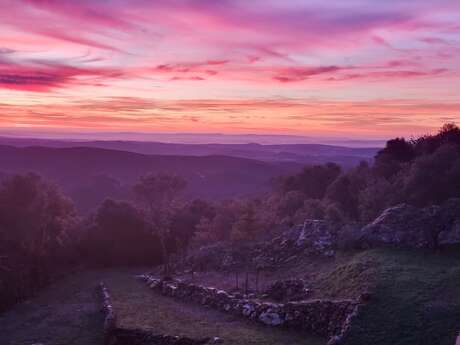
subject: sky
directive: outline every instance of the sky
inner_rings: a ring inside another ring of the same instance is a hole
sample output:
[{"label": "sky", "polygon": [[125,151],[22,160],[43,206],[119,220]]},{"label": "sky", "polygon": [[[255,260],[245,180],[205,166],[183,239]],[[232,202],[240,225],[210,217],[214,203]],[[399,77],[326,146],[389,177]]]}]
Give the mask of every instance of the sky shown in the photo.
[{"label": "sky", "polygon": [[198,133],[303,135],[312,137],[383,138],[434,133],[443,123],[460,121],[460,1],[456,0],[320,0],[98,0],[0,0],[0,129],[12,133],[69,133]]}]

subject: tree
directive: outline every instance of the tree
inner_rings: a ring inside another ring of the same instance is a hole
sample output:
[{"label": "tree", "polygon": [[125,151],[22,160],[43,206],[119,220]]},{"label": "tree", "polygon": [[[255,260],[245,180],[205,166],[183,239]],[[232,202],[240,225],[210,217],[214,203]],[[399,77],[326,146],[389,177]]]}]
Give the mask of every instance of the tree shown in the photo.
[{"label": "tree", "polygon": [[158,238],[151,234],[148,224],[142,211],[129,202],[107,199],[101,205],[96,212],[91,227],[87,232],[87,236],[84,240],[84,247],[93,261],[99,264],[107,265],[120,264],[124,265],[135,264],[145,264],[158,263],[161,258],[158,254],[160,247]]},{"label": "tree", "polygon": [[366,223],[372,221],[386,208],[397,203],[398,199],[398,194],[395,190],[392,183],[382,177],[370,177],[365,188],[358,195],[359,220]]},{"label": "tree", "polygon": [[460,153],[457,147],[450,144],[441,145],[434,153],[421,156],[412,164],[406,175],[402,177],[404,200],[418,206],[427,206],[431,204],[439,204],[447,200],[448,198],[460,196]]},{"label": "tree", "polygon": [[387,142],[385,148],[378,152],[375,158],[375,170],[377,174],[386,178],[390,178],[396,175],[401,169],[405,164],[413,160],[416,155],[414,147],[411,143],[407,141],[403,138],[395,138]]},{"label": "tree", "polygon": [[197,199],[187,203],[176,209],[172,217],[170,229],[171,229],[171,235],[176,245],[176,250],[185,258],[191,240],[197,232],[201,230],[199,226],[202,221],[215,217],[215,209],[211,204],[203,200]]},{"label": "tree", "polygon": [[292,219],[295,214],[301,209],[304,204],[305,200],[307,199],[306,195],[302,192],[298,191],[289,191],[281,196],[277,203],[276,214],[278,218],[282,223],[286,223],[292,226]]},{"label": "tree", "polygon": [[18,175],[5,179],[0,188],[0,240],[8,246],[10,250],[23,253],[30,258],[35,271],[37,282],[45,282],[48,278],[49,270],[48,263],[53,255],[61,253],[60,249],[68,244],[68,231],[76,224],[76,215],[72,202],[60,192],[56,186],[45,181],[37,174],[30,173],[23,175]]},{"label": "tree", "polygon": [[371,170],[367,162],[361,162],[360,165],[341,175],[332,183],[328,187],[325,198],[328,203],[332,203],[339,207],[345,217],[349,220],[356,221],[359,217],[359,195],[367,186],[371,178]]},{"label": "tree", "polygon": [[202,218],[196,228],[197,230],[195,237],[196,242],[200,244],[207,244],[211,242],[226,241],[230,241],[234,242],[243,241],[254,240],[267,223],[265,223],[270,221],[263,210],[265,205],[259,200],[243,200],[236,199],[224,201],[214,206],[212,213]]},{"label": "tree", "polygon": [[460,149],[460,128],[453,123],[447,123],[442,127],[436,135],[429,135],[423,136],[413,141],[413,145],[418,156],[427,154],[431,154],[437,150],[440,147],[444,145],[450,145]]},{"label": "tree", "polygon": [[57,187],[45,181],[38,175],[37,174],[16,175],[4,181],[0,189],[0,229],[2,229],[2,237],[5,241],[34,255],[44,256],[50,248],[65,241],[66,231],[75,219],[75,211],[72,202],[59,191]]},{"label": "tree", "polygon": [[261,225],[259,221],[256,216],[256,212],[255,205],[250,202],[245,202],[242,206],[237,219],[233,224],[231,230],[231,237],[232,241],[254,241],[261,230]]},{"label": "tree", "polygon": [[317,199],[309,199],[305,200],[302,208],[298,210],[293,218],[294,221],[293,224],[301,224],[307,219],[313,219],[317,220],[320,219],[324,219],[325,213],[325,207],[321,201]]},{"label": "tree", "polygon": [[282,182],[282,192],[285,193],[291,191],[298,191],[305,194],[306,198],[313,199],[321,199],[323,198],[328,187],[340,174],[341,170],[340,166],[334,163],[328,163],[324,165],[317,165],[309,167],[305,167],[301,173],[285,178]]},{"label": "tree", "polygon": [[167,240],[170,234],[171,216],[173,208],[181,193],[186,188],[186,181],[182,178],[176,175],[160,173],[161,174],[149,174],[140,178],[139,182],[135,185],[133,189],[136,199],[141,207],[145,210],[147,216],[147,220],[151,226],[153,232],[157,234],[160,240],[161,247],[164,264],[165,274],[169,275],[169,251],[167,247]]}]

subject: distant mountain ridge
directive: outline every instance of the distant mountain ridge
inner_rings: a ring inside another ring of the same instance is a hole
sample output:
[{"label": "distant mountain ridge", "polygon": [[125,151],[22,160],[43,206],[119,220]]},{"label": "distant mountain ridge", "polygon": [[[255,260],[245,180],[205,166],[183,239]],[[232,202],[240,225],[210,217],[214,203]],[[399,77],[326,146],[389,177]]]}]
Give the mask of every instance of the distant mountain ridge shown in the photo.
[{"label": "distant mountain ridge", "polygon": [[345,167],[350,167],[358,164],[363,160],[370,161],[379,149],[378,147],[360,148],[318,144],[287,144],[265,145],[255,143],[241,144],[191,144],[133,141],[73,141],[42,139],[33,139],[0,137],[0,145],[7,145],[19,147],[39,146],[57,148],[88,147],[113,150],[125,151],[143,154],[154,155],[206,156],[211,155],[219,155],[252,159],[271,162],[295,162],[303,164],[321,164],[329,162],[334,162]]},{"label": "distant mountain ridge", "polygon": [[388,138],[341,137],[316,136],[312,136],[289,134],[264,134],[248,133],[234,134],[226,133],[174,132],[124,132],[90,131],[90,132],[70,130],[69,131],[44,129],[38,130],[22,128],[8,129],[4,128],[0,128],[0,137],[18,138],[27,139],[27,138],[48,140],[79,141],[126,141],[149,142],[195,144],[233,144],[256,143],[267,145],[278,144],[322,144],[335,146],[356,147],[378,147],[383,148]]}]

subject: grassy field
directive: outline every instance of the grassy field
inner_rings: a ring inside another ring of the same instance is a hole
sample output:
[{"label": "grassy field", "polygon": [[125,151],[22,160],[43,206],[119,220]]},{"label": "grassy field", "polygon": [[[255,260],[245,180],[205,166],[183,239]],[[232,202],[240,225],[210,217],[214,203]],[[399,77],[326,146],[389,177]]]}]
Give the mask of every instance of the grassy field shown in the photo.
[{"label": "grassy field", "polygon": [[105,281],[111,292],[120,327],[131,328],[139,328],[151,330],[155,333],[186,336],[194,338],[218,337],[224,340],[224,344],[233,345],[314,345],[326,344],[325,340],[308,336],[304,334],[289,332],[264,326],[221,312],[205,308],[196,304],[183,303],[167,297],[162,296],[152,291],[142,282],[135,280],[130,276],[118,274],[113,274],[106,277]]},{"label": "grassy field", "polygon": [[350,262],[340,266],[330,274],[327,280],[331,290],[346,283],[344,280],[348,273],[352,272],[351,279],[357,271],[367,276],[369,271],[360,268],[371,266],[374,287],[371,300],[364,308],[354,324],[347,344],[358,345],[416,345],[455,345],[455,338],[460,329],[460,257],[452,255],[440,255],[427,252],[394,250],[373,250],[356,255]]},{"label": "grassy field", "polygon": [[16,306],[11,310],[0,315],[0,345],[30,345],[36,343],[55,345],[102,345],[102,331],[103,319],[96,302],[95,287],[100,277],[101,272],[85,272],[67,278],[43,290],[38,296]]}]

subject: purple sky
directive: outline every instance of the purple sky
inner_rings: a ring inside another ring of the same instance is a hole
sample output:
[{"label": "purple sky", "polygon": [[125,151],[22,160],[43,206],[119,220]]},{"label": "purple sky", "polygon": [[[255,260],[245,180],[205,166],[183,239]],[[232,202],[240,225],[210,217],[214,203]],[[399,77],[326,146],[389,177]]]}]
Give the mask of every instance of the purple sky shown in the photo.
[{"label": "purple sky", "polygon": [[101,1],[39,0],[0,0],[0,128],[9,133],[36,132],[120,133],[176,132],[241,134],[245,133],[364,138],[384,138],[399,135],[409,136],[434,132],[442,123],[460,121],[460,0],[392,0],[302,1],[294,0],[212,1],[208,0],[178,1],[105,0]]}]

